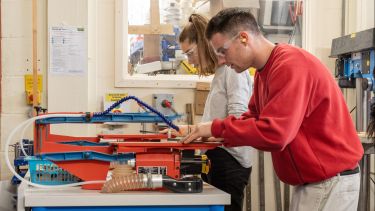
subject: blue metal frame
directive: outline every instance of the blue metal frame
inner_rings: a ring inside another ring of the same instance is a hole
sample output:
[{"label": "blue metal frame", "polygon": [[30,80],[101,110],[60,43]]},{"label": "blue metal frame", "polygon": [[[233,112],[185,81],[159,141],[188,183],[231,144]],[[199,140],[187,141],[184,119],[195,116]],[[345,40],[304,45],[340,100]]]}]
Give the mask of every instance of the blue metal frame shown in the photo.
[{"label": "blue metal frame", "polygon": [[101,143],[93,142],[85,140],[76,140],[74,141],[69,141],[59,142],[59,144],[73,145],[78,146],[109,146],[109,143]]},{"label": "blue metal frame", "polygon": [[[51,117],[43,119],[36,120],[36,124],[47,124],[70,123],[96,123],[115,122],[138,123],[159,123],[164,122],[162,118],[152,113],[148,112],[141,113],[109,113],[102,116],[94,116],[88,120],[83,113],[81,117]],[[176,119],[181,117],[181,115],[171,115],[166,117],[170,122]]]},{"label": "blue metal frame", "polygon": [[64,161],[85,160],[92,160],[109,161],[107,162],[116,161],[126,161],[132,159],[134,159],[135,155],[134,153],[114,154],[108,154],[100,153],[92,151],[82,151],[78,152],[73,152],[55,153],[51,153],[41,154],[37,156],[35,156],[43,160],[58,161]]},{"label": "blue metal frame", "polygon": [[370,53],[370,59],[369,63],[370,71],[368,74],[363,74],[362,71],[362,52],[356,53],[361,55],[357,58],[349,57],[344,59],[344,77],[353,78],[369,78],[367,79],[373,78],[373,72],[375,65],[375,50],[371,50]]}]

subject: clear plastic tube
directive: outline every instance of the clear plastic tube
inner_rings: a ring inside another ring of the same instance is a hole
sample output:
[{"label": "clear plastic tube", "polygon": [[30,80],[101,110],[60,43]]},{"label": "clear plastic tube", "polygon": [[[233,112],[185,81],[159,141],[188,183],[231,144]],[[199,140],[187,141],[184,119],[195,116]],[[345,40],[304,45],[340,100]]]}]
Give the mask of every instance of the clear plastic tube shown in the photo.
[{"label": "clear plastic tube", "polygon": [[105,182],[105,180],[91,181],[82,182],[69,184],[61,185],[57,185],[51,186],[47,185],[43,185],[31,182],[25,179],[18,174],[14,169],[9,159],[9,145],[10,145],[13,138],[17,131],[24,127],[25,127],[37,120],[46,118],[55,117],[81,117],[85,115],[79,114],[48,114],[50,115],[37,116],[29,119],[23,122],[13,129],[9,135],[6,141],[5,146],[5,153],[4,153],[6,164],[9,169],[15,177],[16,177],[21,181],[29,185],[40,188],[53,189],[66,187],[70,187],[88,184],[106,183]]}]

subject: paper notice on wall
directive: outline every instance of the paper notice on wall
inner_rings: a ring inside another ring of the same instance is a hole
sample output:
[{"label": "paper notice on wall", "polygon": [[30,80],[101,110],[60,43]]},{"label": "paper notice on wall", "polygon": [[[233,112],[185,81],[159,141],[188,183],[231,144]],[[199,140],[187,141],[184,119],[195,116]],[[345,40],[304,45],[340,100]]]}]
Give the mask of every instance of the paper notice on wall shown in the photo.
[{"label": "paper notice on wall", "polygon": [[84,27],[60,26],[50,27],[49,40],[49,73],[53,74],[70,75],[83,75],[86,73],[87,65],[87,39]]},{"label": "paper notice on wall", "polygon": [[[106,110],[110,108],[114,103],[129,95],[126,93],[106,93],[104,97],[104,110]],[[113,113],[125,113],[130,112],[130,101],[126,101],[119,105],[118,105],[115,107],[109,112]]]}]

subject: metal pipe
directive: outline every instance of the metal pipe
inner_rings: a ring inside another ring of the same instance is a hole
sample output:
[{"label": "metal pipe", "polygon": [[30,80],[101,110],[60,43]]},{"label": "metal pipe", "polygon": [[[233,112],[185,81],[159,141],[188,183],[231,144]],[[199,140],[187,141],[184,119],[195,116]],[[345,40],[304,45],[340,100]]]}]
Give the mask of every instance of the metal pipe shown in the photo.
[{"label": "metal pipe", "polygon": [[[33,87],[32,92],[33,100],[32,102],[34,107],[38,106],[38,100],[39,96],[38,89],[38,73],[37,62],[38,58],[37,51],[37,0],[33,0],[32,3],[32,53],[33,73]],[[33,109],[33,116],[37,116],[37,112]]]},{"label": "metal pipe", "polygon": [[370,178],[371,162],[371,155],[369,154],[367,154],[364,159],[366,159],[366,170],[365,174],[367,175],[367,180],[365,180],[365,184],[367,188],[366,191],[366,197],[365,202],[366,210],[369,211],[370,211],[370,195],[371,197],[370,188]]},{"label": "metal pipe", "polygon": [[346,25],[345,27],[346,20],[345,22],[346,7],[346,0],[342,0],[342,9],[341,24],[341,36],[344,36],[345,35],[345,31]]},{"label": "metal pipe", "polygon": [[361,78],[356,78],[356,128],[358,132],[365,132],[369,123],[370,108],[371,98],[371,92],[365,90],[368,89],[364,87],[365,83],[367,86],[367,79]]},{"label": "metal pipe", "polygon": [[363,109],[364,113],[361,115],[363,115],[363,119],[364,131],[366,131],[369,124],[370,117],[371,99],[371,92],[369,91],[365,91],[364,89],[363,94]]},{"label": "metal pipe", "polygon": [[364,155],[360,162],[361,170],[361,175],[360,190],[360,194],[358,204],[358,211],[366,211],[370,209],[368,209],[369,201],[369,177],[369,173],[368,175],[369,169],[369,155],[364,154]]},{"label": "metal pipe", "polygon": [[356,80],[356,128],[358,132],[362,132],[365,130],[364,127],[364,92],[362,88],[362,78],[358,78],[354,79]]}]

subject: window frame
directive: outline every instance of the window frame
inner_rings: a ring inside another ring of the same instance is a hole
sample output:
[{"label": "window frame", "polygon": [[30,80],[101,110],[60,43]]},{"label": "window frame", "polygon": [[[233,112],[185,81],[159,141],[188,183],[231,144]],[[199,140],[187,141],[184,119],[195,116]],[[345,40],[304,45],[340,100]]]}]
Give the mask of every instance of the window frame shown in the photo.
[{"label": "window frame", "polygon": [[116,0],[115,3],[115,87],[122,87],[155,88],[195,88],[197,82],[211,82],[213,77],[214,76],[206,77],[200,77],[197,75],[173,75],[159,74],[154,76],[150,76],[146,74],[136,74],[130,75],[128,72],[128,42],[126,38],[128,34],[128,20],[127,11],[128,7],[127,0]]}]

